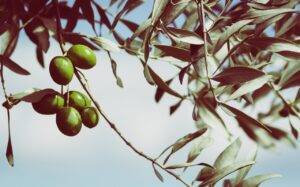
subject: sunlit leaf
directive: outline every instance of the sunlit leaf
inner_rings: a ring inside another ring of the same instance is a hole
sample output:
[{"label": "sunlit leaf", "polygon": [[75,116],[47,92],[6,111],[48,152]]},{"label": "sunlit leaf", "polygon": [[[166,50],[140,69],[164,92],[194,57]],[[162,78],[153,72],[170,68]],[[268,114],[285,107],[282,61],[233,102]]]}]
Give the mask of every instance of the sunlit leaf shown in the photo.
[{"label": "sunlit leaf", "polygon": [[200,141],[195,142],[195,143],[192,147],[192,148],[189,153],[188,155],[187,162],[188,163],[189,163],[195,160],[199,155],[203,149],[209,146],[213,143],[213,139],[210,137],[205,137],[200,139],[198,140]]},{"label": "sunlit leaf", "polygon": [[204,43],[202,38],[197,34],[194,32],[182,29],[175,28],[171,27],[165,27],[168,35],[170,37],[174,40],[180,42],[188,43],[189,44],[200,45]]},{"label": "sunlit leaf", "polygon": [[221,49],[224,44],[228,41],[231,36],[237,32],[246,25],[247,25],[253,21],[251,20],[242,20],[235,23],[234,23],[230,26],[221,34],[213,48],[213,53],[215,53]]},{"label": "sunlit leaf", "polygon": [[214,184],[223,178],[230,174],[243,168],[254,164],[256,162],[252,161],[249,161],[245,162],[237,162],[223,168],[216,170],[214,174],[210,177],[208,178],[199,185],[200,187],[204,187],[210,184]]},{"label": "sunlit leaf", "polygon": [[189,163],[181,163],[183,164],[178,164],[168,165],[164,167],[167,169],[178,169],[190,167],[195,166],[204,166],[213,168],[214,167],[206,163],[199,163],[195,164]]},{"label": "sunlit leaf", "polygon": [[226,166],[230,165],[235,162],[235,160],[239,152],[241,145],[241,140],[238,138],[228,146],[217,158],[214,164],[214,167],[218,169],[222,168]]},{"label": "sunlit leaf", "polygon": [[92,41],[100,47],[104,49],[105,50],[113,52],[119,52],[120,50],[119,46],[113,42],[106,38],[102,37],[93,37],[89,39],[93,40]]},{"label": "sunlit leaf", "polygon": [[237,187],[254,187],[258,186],[265,181],[273,178],[281,177],[281,175],[277,174],[262,174],[264,175],[260,175],[254,176],[244,180],[237,185]]}]

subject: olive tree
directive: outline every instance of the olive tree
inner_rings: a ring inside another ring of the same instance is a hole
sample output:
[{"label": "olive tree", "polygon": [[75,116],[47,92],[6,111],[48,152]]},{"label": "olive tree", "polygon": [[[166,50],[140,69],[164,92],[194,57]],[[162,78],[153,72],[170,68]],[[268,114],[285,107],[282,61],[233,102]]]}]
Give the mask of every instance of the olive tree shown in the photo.
[{"label": "olive tree", "polygon": [[[224,121],[224,115],[236,122],[246,135],[264,149],[268,149],[283,141],[295,147],[298,136],[298,126],[300,115],[300,64],[300,43],[299,0],[242,0],[238,1],[228,0],[153,0],[153,9],[143,11],[148,15],[147,19],[137,23],[127,18],[129,13],[135,15],[135,10],[143,4],[145,0],[113,0],[106,2],[91,0],[60,1],[56,0],[1,0],[0,5],[0,41],[1,81],[4,98],[3,107],[7,110],[8,126],[10,126],[10,110],[21,102],[32,103],[34,110],[42,114],[56,115],[56,121],[59,131],[68,136],[74,136],[79,133],[83,124],[91,129],[97,125],[99,118],[105,120],[107,124],[132,151],[152,164],[155,175],[163,182],[163,178],[160,172],[165,172],[172,176],[185,186],[213,186],[223,179],[223,186],[257,186],[265,180],[280,176],[276,174],[264,174],[250,177],[246,176],[255,162],[256,152],[245,160],[238,160],[237,156],[242,145],[240,138],[234,139],[228,124]],[[136,57],[143,67],[143,73],[146,80],[155,90],[155,101],[159,102],[164,96],[177,98],[177,102],[170,106],[170,115],[175,115],[182,102],[189,102],[193,109],[192,116],[197,130],[179,138],[154,159],[137,148],[119,130],[117,126],[104,111],[91,92],[86,78],[81,69],[91,69],[97,62],[95,54],[96,50],[102,50],[108,55],[117,85],[123,87],[122,79],[117,74],[117,62],[111,54],[123,52]],[[46,88],[22,90],[18,93],[7,93],[3,69],[8,68],[13,76],[30,76],[30,67],[22,67],[22,62],[15,62],[10,57],[15,50],[19,34],[23,29],[35,47],[37,62],[44,68],[48,68],[48,63],[44,61],[44,55],[50,47],[49,38],[55,38],[62,52],[52,59],[49,66],[50,76],[57,84],[61,85],[61,90]],[[217,158],[213,164],[195,161],[204,149],[208,149],[212,136],[211,131],[216,128],[221,129],[230,144]],[[162,61],[177,69],[171,79],[165,80],[151,67],[151,62],[157,60]],[[176,164],[168,164],[168,159],[185,146],[191,146],[186,161]],[[185,171],[192,166],[197,166],[201,169],[194,181],[186,181],[177,171]],[[77,32],[75,28],[79,21],[86,21],[94,35]],[[9,136],[6,154],[9,164],[13,166],[13,148],[9,129]],[[77,78],[85,92],[69,91],[69,82]],[[290,128],[282,128],[275,124],[280,120]],[[178,84],[185,86],[186,90],[182,94],[178,89]],[[129,30],[132,35],[126,36],[120,26]],[[224,179],[228,175],[235,172],[236,176]],[[267,106],[267,111],[260,110],[262,105]],[[66,44],[72,44],[71,48],[67,49]],[[256,112],[249,114],[249,108]]]}]

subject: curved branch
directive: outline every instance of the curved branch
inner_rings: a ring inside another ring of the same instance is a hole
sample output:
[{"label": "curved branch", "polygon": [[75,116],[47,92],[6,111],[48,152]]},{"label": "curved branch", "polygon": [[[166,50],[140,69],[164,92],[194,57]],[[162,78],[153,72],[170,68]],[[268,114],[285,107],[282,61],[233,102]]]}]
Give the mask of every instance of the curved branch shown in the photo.
[{"label": "curved branch", "polygon": [[[111,121],[110,120],[106,114],[102,111],[100,106],[93,96],[89,90],[85,80],[80,76],[79,70],[75,68],[74,72],[76,77],[80,83],[82,87],[88,95],[97,109],[98,111],[105,120],[110,127],[128,147],[130,147],[132,151],[133,151],[140,156],[151,162],[153,164],[157,166],[172,176],[183,184],[187,187],[191,186],[186,182],[179,176],[175,173],[166,169],[163,165],[159,163],[154,159],[139,150],[130,143],[122,134],[117,128],[115,124]],[[60,48],[63,54],[65,54],[65,52],[63,40],[61,32],[62,31],[61,27],[59,10],[58,5],[58,0],[53,0],[54,3],[56,7],[57,29],[59,41]]]}]

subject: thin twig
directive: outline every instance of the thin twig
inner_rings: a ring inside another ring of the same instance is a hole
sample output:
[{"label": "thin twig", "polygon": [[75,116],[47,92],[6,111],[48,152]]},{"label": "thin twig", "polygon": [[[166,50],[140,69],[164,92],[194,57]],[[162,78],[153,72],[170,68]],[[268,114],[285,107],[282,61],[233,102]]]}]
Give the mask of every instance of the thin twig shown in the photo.
[{"label": "thin twig", "polygon": [[[199,18],[200,20],[201,18],[202,28],[203,37],[204,45],[204,56],[205,66],[206,74],[210,88],[210,89],[215,100],[216,101],[217,101],[213,88],[209,75],[208,68],[207,55],[208,57],[207,50],[207,32],[205,28],[205,13],[203,4],[202,0],[195,0],[197,5],[197,10]],[[201,15],[200,17],[199,13],[199,9],[200,9]],[[200,3],[200,8],[199,6]]]},{"label": "thin twig", "polygon": [[153,163],[168,173],[173,176],[178,180],[182,182],[186,186],[190,186],[185,182],[178,176],[174,173],[164,168],[164,166],[157,162],[156,161],[156,160],[151,158],[141,151],[140,151],[131,144],[121,133],[116,127],[114,123],[110,121],[108,117],[104,113],[101,109],[100,105],[98,103],[94,98],[90,91],[87,89],[86,85],[83,80],[79,74],[77,69],[75,69],[75,74],[81,85],[86,92],[101,115],[109,125],[112,130],[122,139],[124,143],[128,146],[136,153],[147,160],[151,161]]}]

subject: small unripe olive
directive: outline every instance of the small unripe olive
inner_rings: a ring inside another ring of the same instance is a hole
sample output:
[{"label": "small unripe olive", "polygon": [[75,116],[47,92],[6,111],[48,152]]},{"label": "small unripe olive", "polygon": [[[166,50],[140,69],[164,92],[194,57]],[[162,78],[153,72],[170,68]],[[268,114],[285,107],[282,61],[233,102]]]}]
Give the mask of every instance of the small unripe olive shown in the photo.
[{"label": "small unripe olive", "polygon": [[65,135],[69,136],[73,136],[77,135],[80,131],[82,126],[82,120],[80,114],[75,108],[71,107],[62,107],[64,108],[60,109],[56,115],[56,121],[58,129]]},{"label": "small unripe olive", "polygon": [[71,60],[74,65],[75,66],[82,69],[89,69],[95,66],[96,64],[96,56],[93,50],[86,46],[85,45],[77,44],[78,45],[74,45],[68,50],[67,55],[67,57]]},{"label": "small unripe olive", "polygon": [[74,72],[74,68],[72,62],[66,57],[60,56],[56,56],[58,57],[55,57],[51,60],[49,68],[50,74],[53,80],[58,84],[63,85],[67,85],[72,79]]},{"label": "small unripe olive", "polygon": [[33,107],[35,111],[41,114],[54,114],[60,109],[64,106],[64,99],[61,95],[57,93],[52,93],[54,94],[49,94],[44,96],[40,101],[33,103],[32,104]]},{"label": "small unripe olive", "polygon": [[[71,106],[75,108],[79,111],[80,111],[87,107],[91,106],[91,100],[84,94],[80,92],[76,91],[70,91],[69,94],[69,106]],[[67,94],[69,93],[65,93],[64,97],[67,102]]]},{"label": "small unripe olive", "polygon": [[91,128],[95,127],[98,123],[99,119],[99,115],[96,108],[92,107],[88,107],[81,111],[81,115],[83,124],[87,127],[90,128]]}]

